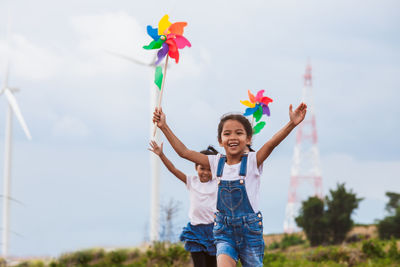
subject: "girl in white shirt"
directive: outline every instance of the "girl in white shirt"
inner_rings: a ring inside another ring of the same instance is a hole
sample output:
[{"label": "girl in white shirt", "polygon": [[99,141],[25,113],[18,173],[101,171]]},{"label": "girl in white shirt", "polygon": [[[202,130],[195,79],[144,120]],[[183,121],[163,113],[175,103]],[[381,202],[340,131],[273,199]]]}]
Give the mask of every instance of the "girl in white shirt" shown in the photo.
[{"label": "girl in white shirt", "polygon": [[[216,266],[216,248],[214,244],[213,232],[214,220],[214,213],[216,212],[217,190],[217,180],[212,178],[211,172],[209,166],[205,167],[196,163],[195,168],[197,172],[198,176],[188,176],[175,167],[171,161],[167,158],[163,152],[163,144],[157,145],[156,141],[151,141],[149,150],[158,155],[169,171],[186,184],[190,197],[189,222],[184,229],[179,239],[185,243],[185,249],[191,253],[192,259],[195,267],[212,267]],[[206,150],[199,151],[204,155],[215,155],[219,153],[210,145]]]}]

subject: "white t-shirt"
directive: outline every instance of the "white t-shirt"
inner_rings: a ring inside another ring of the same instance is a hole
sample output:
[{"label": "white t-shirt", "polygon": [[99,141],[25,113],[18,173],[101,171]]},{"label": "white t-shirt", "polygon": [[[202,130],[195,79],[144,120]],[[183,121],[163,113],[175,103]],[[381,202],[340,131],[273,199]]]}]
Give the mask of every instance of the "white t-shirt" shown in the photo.
[{"label": "white t-shirt", "polygon": [[[259,210],[259,201],[260,177],[262,173],[263,169],[263,163],[257,168],[256,152],[249,152],[248,154],[247,167],[247,171],[245,179],[244,177],[246,190],[251,206],[256,214]],[[220,180],[236,180],[240,179],[239,172],[240,162],[233,165],[229,165],[225,162],[222,176]],[[210,166],[211,172],[214,180],[217,176],[216,171],[217,173],[218,164],[221,154],[216,155],[208,155]]]},{"label": "white t-shirt", "polygon": [[214,222],[214,214],[216,210],[218,187],[217,179],[212,179],[211,181],[204,183],[201,182],[198,176],[186,176],[186,185],[188,189],[190,197],[189,217],[191,225],[205,224],[209,224]]}]

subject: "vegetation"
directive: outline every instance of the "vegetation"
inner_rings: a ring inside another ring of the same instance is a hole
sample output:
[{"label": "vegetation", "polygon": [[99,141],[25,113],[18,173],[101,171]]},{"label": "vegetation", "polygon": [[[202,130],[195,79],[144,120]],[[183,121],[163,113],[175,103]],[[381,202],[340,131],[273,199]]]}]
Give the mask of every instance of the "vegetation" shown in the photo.
[{"label": "vegetation", "polygon": [[382,239],[389,239],[393,237],[396,238],[400,238],[400,194],[395,193],[391,192],[387,192],[386,195],[390,199],[386,205],[386,210],[389,214],[389,216],[385,217],[383,220],[379,221],[378,226],[379,237]]},{"label": "vegetation", "polygon": [[338,184],[336,190],[330,190],[330,196],[325,197],[325,202],[317,197],[311,197],[304,201],[303,201],[299,216],[295,220],[299,227],[303,228],[306,234],[307,238],[310,242],[311,246],[315,246],[323,244],[339,244],[344,241],[348,232],[350,231],[354,224],[353,220],[351,218],[352,213],[358,206],[362,198],[357,198],[355,193],[351,191],[347,191],[344,184]]},{"label": "vegetation", "polygon": [[[266,249],[264,259],[264,266],[273,267],[293,267],[297,266],[314,267],[324,266],[329,267],[350,266],[354,267],[375,266],[400,266],[400,252],[397,245],[400,240],[393,239],[389,240],[370,239],[348,245],[339,245],[312,247],[304,246],[304,243],[274,250],[274,251]],[[122,249],[105,252],[103,249],[94,249],[65,254],[49,262],[37,261],[39,260],[23,262],[13,266],[24,267],[83,267],[87,266],[96,267],[161,267],[167,266],[186,267],[192,266],[189,253],[185,251],[181,243],[174,244],[166,243],[157,243],[145,250],[131,249]],[[288,235],[283,238],[279,244],[289,242],[303,240],[297,235]]]},{"label": "vegetation", "polygon": [[324,204],[322,200],[317,197],[311,197],[307,200],[303,201],[299,216],[295,218],[297,225],[302,228],[306,234],[307,238],[312,246],[316,246],[322,244],[326,241],[327,236],[326,235],[326,221],[324,210]]},{"label": "vegetation", "polygon": [[284,234],[284,235],[280,242],[272,242],[268,247],[269,250],[280,249],[284,250],[288,248],[289,247],[301,244],[304,244],[306,241],[300,235],[296,234]]},{"label": "vegetation", "polygon": [[[312,267],[322,266],[331,267],[347,266],[354,267],[374,266],[381,267],[400,266],[400,253],[399,249],[400,237],[400,194],[389,192],[385,194],[390,198],[385,210],[390,214],[376,225],[358,226],[367,229],[367,232],[355,231],[349,235],[349,230],[354,226],[351,215],[362,199],[356,197],[355,193],[346,190],[344,184],[338,184],[337,190],[330,190],[330,196],[326,197],[324,201],[316,197],[312,197],[304,201],[299,215],[296,219],[297,224],[302,227],[308,240],[304,240],[301,234],[284,235],[277,239],[277,235],[273,235],[274,240],[269,241],[266,247],[264,261],[264,266],[277,267],[293,267],[297,266]],[[36,260],[21,262],[14,267],[120,267],[175,267],[192,266],[190,256],[181,243],[161,242],[154,244],[146,249],[121,249],[109,251],[102,249],[95,249],[79,251],[62,255],[58,258],[47,262]],[[371,228],[377,229],[380,239],[372,238]],[[6,266],[5,261],[0,258],[0,267]]]}]

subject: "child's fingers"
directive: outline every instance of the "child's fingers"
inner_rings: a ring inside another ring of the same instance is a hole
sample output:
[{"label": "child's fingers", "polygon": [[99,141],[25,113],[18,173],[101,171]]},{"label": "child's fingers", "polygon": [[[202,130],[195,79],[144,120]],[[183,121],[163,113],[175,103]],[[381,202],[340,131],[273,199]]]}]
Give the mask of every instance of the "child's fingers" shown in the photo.
[{"label": "child's fingers", "polygon": [[152,142],[149,143],[150,147],[149,149],[148,147],[149,150],[154,149],[154,144],[153,146]]}]

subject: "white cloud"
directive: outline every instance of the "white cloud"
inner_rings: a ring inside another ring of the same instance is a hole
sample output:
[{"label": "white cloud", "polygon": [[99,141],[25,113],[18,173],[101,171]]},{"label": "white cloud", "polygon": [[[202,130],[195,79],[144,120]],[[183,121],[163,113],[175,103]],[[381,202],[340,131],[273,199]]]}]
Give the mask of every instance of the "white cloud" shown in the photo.
[{"label": "white cloud", "polygon": [[133,63],[127,61],[108,54],[108,51],[134,58],[145,63],[149,63],[152,61],[153,53],[146,53],[142,47],[149,42],[149,38],[146,36],[145,27],[138,22],[134,17],[130,16],[124,12],[89,15],[76,16],[71,18],[71,24],[79,37],[77,51],[77,56],[80,58],[75,58],[73,63],[78,63],[75,70],[85,75],[109,74],[129,70]]},{"label": "white cloud", "polygon": [[24,78],[22,79],[42,81],[53,77],[58,72],[61,70],[61,58],[51,51],[42,47],[39,45],[29,40],[21,34],[12,34],[11,39],[9,50],[5,41],[0,40],[0,59],[5,62],[7,57],[6,53],[9,53],[10,68],[11,72],[9,75]]},{"label": "white cloud", "polygon": [[88,136],[90,132],[89,129],[84,122],[77,118],[72,117],[67,115],[65,115],[57,120],[54,125],[53,128],[53,133],[55,136],[70,137],[75,137],[79,138],[86,137]]}]

